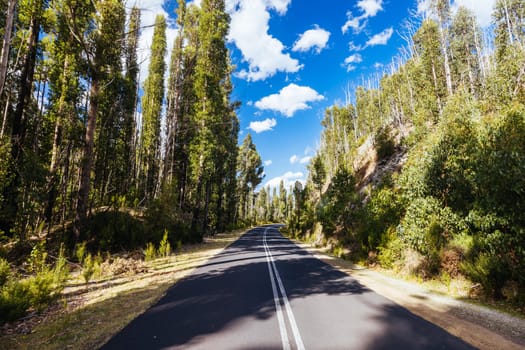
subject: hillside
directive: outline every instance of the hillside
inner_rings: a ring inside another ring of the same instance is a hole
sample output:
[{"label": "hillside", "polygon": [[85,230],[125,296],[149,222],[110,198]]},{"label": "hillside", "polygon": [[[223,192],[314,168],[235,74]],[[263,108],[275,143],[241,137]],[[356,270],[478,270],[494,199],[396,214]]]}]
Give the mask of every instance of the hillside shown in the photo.
[{"label": "hillside", "polygon": [[420,24],[410,43],[411,57],[391,67],[371,88],[357,87],[353,102],[343,106],[334,105],[325,112],[320,146],[309,167],[310,175],[306,186],[295,194],[296,209],[289,223],[290,232],[297,237],[307,238],[314,235],[318,241],[329,242],[336,252],[354,260],[375,264],[424,279],[437,279],[447,284],[455,278],[470,281],[472,294],[510,302],[523,308],[525,301],[525,188],[525,41],[522,6],[506,7],[500,1],[494,11],[493,41],[487,51],[476,41],[482,34],[470,12],[462,7],[454,15],[446,11],[438,11]]}]

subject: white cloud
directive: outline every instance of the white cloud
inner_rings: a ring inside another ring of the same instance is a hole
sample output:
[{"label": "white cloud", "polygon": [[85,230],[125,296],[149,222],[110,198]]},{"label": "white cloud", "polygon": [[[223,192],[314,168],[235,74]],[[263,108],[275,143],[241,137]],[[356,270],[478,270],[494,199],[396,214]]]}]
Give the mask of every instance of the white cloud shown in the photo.
[{"label": "white cloud", "polygon": [[289,160],[291,165],[299,163],[300,164],[305,164],[309,163],[312,158],[311,156],[305,156],[300,158],[300,157],[294,154],[294,155],[291,156]]},{"label": "white cloud", "polygon": [[297,60],[292,58],[289,53],[284,53],[285,48],[282,42],[272,36],[268,33],[270,16],[269,10],[274,9],[281,15],[286,13],[290,0],[230,0],[227,7],[231,16],[230,31],[228,39],[235,44],[242,53],[244,61],[248,63],[249,68],[238,73],[238,77],[251,81],[263,80],[274,75],[278,72],[288,72],[293,73],[299,71],[302,67]]},{"label": "white cloud", "polygon": [[309,163],[312,158],[311,156],[304,156],[306,157],[302,157],[299,161],[300,164],[305,164]]},{"label": "white cloud", "polygon": [[367,41],[366,46],[386,45],[388,41],[391,37],[393,33],[393,28],[391,27],[375,35]]},{"label": "white cloud", "polygon": [[279,93],[270,95],[263,98],[255,103],[256,107],[262,110],[271,110],[279,112],[287,117],[292,117],[297,111],[311,108],[307,103],[323,100],[324,97],[311,88],[306,86],[299,86],[292,83],[282,89],[281,89]]},{"label": "white cloud", "polygon": [[260,133],[266,131],[273,130],[271,129],[277,125],[277,124],[276,120],[274,118],[270,119],[268,118],[263,121],[256,121],[250,122],[248,129],[250,129],[257,133]]},{"label": "white cloud", "polygon": [[363,17],[364,16],[368,17],[372,17],[376,16],[379,11],[383,10],[382,5],[382,0],[362,0],[358,1],[357,5],[364,13]]},{"label": "white cloud", "polygon": [[359,54],[353,54],[346,58],[344,62],[345,64],[358,63],[362,62],[362,56]]},{"label": "white cloud", "polygon": [[356,4],[362,13],[359,17],[354,17],[351,11],[347,11],[347,22],[343,25],[342,30],[343,34],[347,32],[349,28],[353,29],[354,33],[360,33],[366,26],[366,22],[367,18],[376,16],[378,12],[383,10],[382,4],[383,0],[361,0]]},{"label": "white cloud", "polygon": [[308,51],[314,47],[317,53],[319,53],[325,48],[330,37],[331,33],[321,28],[320,29],[316,24],[315,29],[311,29],[304,32],[295,43],[292,50],[295,51],[304,52]]},{"label": "white cloud", "polygon": [[365,47],[361,45],[357,45],[352,41],[350,41],[349,44],[349,50],[352,51],[358,52],[364,50],[365,48]]},{"label": "white cloud", "polygon": [[491,16],[496,2],[496,0],[485,0],[481,1],[477,0],[455,0],[452,8],[454,13],[456,12],[458,7],[461,6],[465,7],[471,10],[476,16],[480,25],[483,27],[487,27],[491,24],[492,18]]},{"label": "white cloud", "polygon": [[289,171],[287,172],[281,176],[275,177],[269,180],[265,183],[263,187],[268,187],[271,189],[275,188],[279,188],[279,187],[281,180],[284,182],[284,185],[287,190],[289,187],[294,185],[296,181],[297,181],[301,182],[304,186],[305,182],[305,178],[303,173],[301,172],[293,172]]},{"label": "white cloud", "polygon": [[[288,7],[291,2],[291,0],[267,0],[269,7],[275,9],[280,15],[284,15],[287,11]],[[251,1],[253,0],[249,0]]]},{"label": "white cloud", "polygon": [[349,72],[355,69],[357,67],[354,65],[362,62],[362,57],[360,54],[356,53],[351,55],[344,60],[344,65],[346,68],[348,72]]},{"label": "white cloud", "polygon": [[365,19],[362,17],[353,17],[351,11],[347,12],[347,20],[341,29],[344,35],[348,30],[348,29],[352,28],[354,33],[359,33],[363,30],[366,25],[366,21],[361,22],[362,19]]},{"label": "white cloud", "polygon": [[263,162],[264,166],[269,166],[273,164],[273,161],[271,160],[266,160]]}]

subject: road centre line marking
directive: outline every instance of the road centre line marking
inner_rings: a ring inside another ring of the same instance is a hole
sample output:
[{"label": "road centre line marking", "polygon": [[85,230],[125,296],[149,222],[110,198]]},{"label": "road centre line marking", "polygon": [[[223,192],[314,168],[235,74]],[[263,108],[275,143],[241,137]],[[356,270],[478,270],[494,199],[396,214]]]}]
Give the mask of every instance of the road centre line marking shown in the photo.
[{"label": "road centre line marking", "polygon": [[277,291],[276,284],[274,280],[274,276],[269,253],[266,248],[265,238],[267,229],[264,231],[263,244],[265,251],[266,257],[272,288],[274,300],[278,321],[281,337],[283,348],[285,350],[290,350],[290,345],[281,307],[280,303],[280,299]]},{"label": "road centre line marking", "polygon": [[[275,277],[284,302],[285,307],[288,318],[297,347],[299,350],[303,350],[305,349],[298,327],[291,307],[283,284],[274,261],[272,254],[266,239],[268,228],[264,231],[263,239],[263,243],[267,254],[267,259],[269,256],[269,264],[273,268]],[[272,280],[272,285],[276,284]],[[274,298],[275,300],[275,293]]]}]

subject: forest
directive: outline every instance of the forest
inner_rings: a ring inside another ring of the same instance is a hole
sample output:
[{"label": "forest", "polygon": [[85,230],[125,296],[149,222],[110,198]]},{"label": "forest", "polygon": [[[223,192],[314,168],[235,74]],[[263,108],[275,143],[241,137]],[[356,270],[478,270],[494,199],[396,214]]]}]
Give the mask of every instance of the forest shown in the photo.
[{"label": "forest", "polygon": [[309,180],[287,189],[282,181],[279,188],[260,187],[265,173],[260,156],[250,134],[239,143],[238,101],[231,100],[233,68],[227,46],[229,19],[223,0],[203,0],[200,7],[177,0],[177,35],[167,63],[166,18],[156,16],[147,77],[140,84],[138,53],[139,37],[142,29],[140,8],[126,9],[124,0],[0,0],[2,45],[0,63],[0,323],[21,317],[30,309],[42,309],[59,296],[73,264],[81,267],[86,283],[104,254],[137,249],[146,256],[170,254],[171,247],[202,241],[205,236],[262,223],[282,222],[288,235],[331,247],[336,256],[404,272],[426,279],[466,278],[488,297],[525,306],[525,50],[525,0],[497,0],[490,30],[479,29],[473,14],[463,7],[453,13],[448,0],[435,0],[431,15],[405,23],[406,45],[381,76],[364,78],[361,86],[347,86],[347,103],[330,107],[325,111],[320,145],[309,166]]},{"label": "forest", "polygon": [[96,253],[140,249],[165,242],[174,247],[185,243],[202,241],[203,236],[225,231],[246,224],[244,205],[262,179],[263,167],[255,146],[248,135],[242,146],[238,146],[239,122],[235,111],[239,103],[231,100],[231,65],[225,39],[229,28],[229,19],[222,0],[204,0],[200,7],[178,0],[176,12],[178,33],[167,63],[166,18],[160,14],[155,21],[147,76],[141,86],[139,77],[138,44],[142,29],[140,8],[127,9],[123,0],[4,0],[0,5],[6,16],[1,18],[2,47],[0,61],[0,322],[21,317],[29,307],[40,308],[59,293],[68,274],[69,261],[92,263]]},{"label": "forest", "polygon": [[[371,265],[378,265],[423,279],[437,279],[445,283],[460,278],[469,280],[478,293],[494,300],[506,300],[523,307],[525,302],[525,131],[525,2],[521,0],[499,0],[494,8],[492,29],[481,31],[472,12],[460,7],[453,15],[449,1],[433,1],[432,12],[428,17],[406,23],[405,34],[407,44],[382,77],[365,79],[364,84],[354,89],[347,87],[348,99],[345,106],[334,105],[325,111],[320,147],[309,165],[309,177],[305,186],[298,182],[292,192],[294,205],[287,222],[290,235],[332,247],[335,254]],[[282,194],[274,192],[260,209],[264,218],[272,222],[281,203],[287,203]],[[268,196],[261,190],[260,197]]]}]

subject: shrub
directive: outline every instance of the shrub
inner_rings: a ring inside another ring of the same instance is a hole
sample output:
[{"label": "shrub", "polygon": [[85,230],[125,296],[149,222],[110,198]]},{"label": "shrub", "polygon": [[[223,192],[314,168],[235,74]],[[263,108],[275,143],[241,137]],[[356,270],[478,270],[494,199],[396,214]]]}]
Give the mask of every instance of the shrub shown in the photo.
[{"label": "shrub", "polygon": [[369,200],[360,211],[359,216],[362,224],[359,230],[360,239],[361,243],[368,251],[377,249],[389,229],[398,225],[404,209],[399,197],[395,190],[389,187],[384,187],[373,191]]},{"label": "shrub", "polygon": [[75,255],[77,259],[77,260],[81,265],[84,261],[87,249],[86,248],[86,243],[84,240],[84,242],[76,244],[75,249]]},{"label": "shrub", "polygon": [[61,288],[62,288],[65,283],[69,277],[70,272],[65,255],[65,248],[61,244],[58,257],[53,270],[55,284]]},{"label": "shrub", "polygon": [[5,284],[0,291],[0,323],[9,322],[17,319],[23,316],[28,308],[30,307],[30,301],[28,293],[27,283],[12,279]]},{"label": "shrub", "polygon": [[46,262],[48,254],[45,249],[45,242],[41,241],[35,245],[32,249],[30,254],[28,258],[28,271],[31,272],[39,273],[43,272],[48,269]]},{"label": "shrub", "polygon": [[90,253],[88,253],[85,257],[83,262],[82,275],[84,279],[85,283],[88,283],[96,272],[96,265],[95,261]]},{"label": "shrub", "polygon": [[171,246],[168,240],[168,231],[166,230],[165,229],[163,237],[159,245],[158,253],[160,257],[168,257],[171,253]]},{"label": "shrub", "polygon": [[439,251],[451,237],[467,229],[463,219],[457,215],[449,208],[442,208],[438,200],[432,197],[426,197],[413,200],[407,209],[406,214],[398,228],[400,237],[412,248],[424,255],[429,257],[433,254],[435,249]]},{"label": "shrub", "polygon": [[54,300],[57,292],[58,292],[57,287],[55,284],[54,276],[52,271],[46,271],[33,276],[21,281],[21,283],[25,283],[26,285],[30,305],[39,311],[43,310],[50,302]]},{"label": "shrub", "polygon": [[63,284],[57,284],[53,271],[48,270],[30,277],[22,279],[11,278],[0,290],[0,322],[7,322],[15,320],[25,315],[30,306],[40,312],[44,308],[51,302],[55,300],[62,288]]},{"label": "shrub", "polygon": [[473,281],[481,284],[486,294],[487,294],[497,299],[501,299],[503,297],[502,292],[503,287],[510,276],[510,268],[498,257],[485,252],[483,252],[472,262],[466,262],[461,265],[462,269],[469,278]]},{"label": "shrub", "polygon": [[391,137],[392,131],[390,127],[386,126],[381,128],[376,132],[374,140],[377,156],[378,161],[388,158],[394,154],[395,150],[395,143]]},{"label": "shrub", "polygon": [[149,242],[148,242],[146,246],[146,248],[144,254],[145,258],[144,256],[145,261],[149,261],[154,260],[157,256],[157,252],[155,247],[153,243]]},{"label": "shrub", "polygon": [[381,246],[379,248],[378,260],[382,267],[392,269],[396,269],[402,262],[404,257],[404,253],[406,250],[406,246],[400,238],[396,236],[395,232],[390,231],[386,236],[387,241]]},{"label": "shrub", "polygon": [[5,285],[9,278],[11,274],[11,269],[9,264],[5,259],[1,258],[0,259],[0,288]]}]

